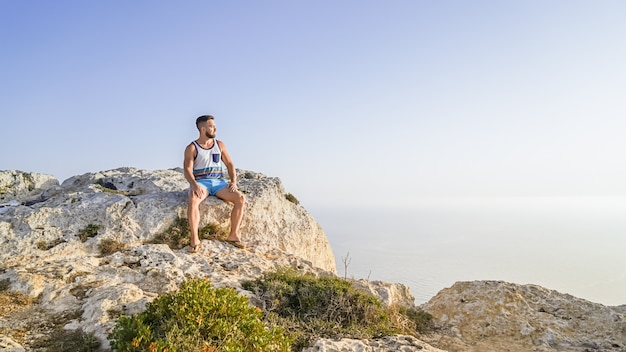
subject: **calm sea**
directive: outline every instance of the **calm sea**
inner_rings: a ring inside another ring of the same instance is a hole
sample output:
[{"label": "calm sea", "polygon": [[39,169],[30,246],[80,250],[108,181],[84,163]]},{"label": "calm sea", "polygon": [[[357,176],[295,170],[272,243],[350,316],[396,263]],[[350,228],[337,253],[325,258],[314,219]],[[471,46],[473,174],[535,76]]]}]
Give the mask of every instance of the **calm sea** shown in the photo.
[{"label": "calm sea", "polygon": [[411,207],[396,209],[314,207],[309,210],[324,229],[334,251],[339,275],[348,277],[402,283],[409,286],[418,304],[426,302],[442,289],[458,281],[485,280],[502,280],[513,283],[538,285],[606,305],[626,305],[626,197],[563,197],[557,198],[430,199]]}]

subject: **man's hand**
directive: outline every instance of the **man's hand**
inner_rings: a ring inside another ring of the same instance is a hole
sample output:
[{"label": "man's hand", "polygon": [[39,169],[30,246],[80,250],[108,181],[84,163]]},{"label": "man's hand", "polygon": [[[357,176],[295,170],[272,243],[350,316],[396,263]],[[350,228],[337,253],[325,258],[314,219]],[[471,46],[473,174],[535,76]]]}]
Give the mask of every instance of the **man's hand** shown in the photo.
[{"label": "man's hand", "polygon": [[230,192],[236,192],[237,190],[237,186],[236,182],[230,182],[228,186]]},{"label": "man's hand", "polygon": [[207,192],[207,191],[204,187],[200,186],[197,184],[196,184],[192,186],[192,191],[193,195],[201,199],[205,197],[205,192]]}]

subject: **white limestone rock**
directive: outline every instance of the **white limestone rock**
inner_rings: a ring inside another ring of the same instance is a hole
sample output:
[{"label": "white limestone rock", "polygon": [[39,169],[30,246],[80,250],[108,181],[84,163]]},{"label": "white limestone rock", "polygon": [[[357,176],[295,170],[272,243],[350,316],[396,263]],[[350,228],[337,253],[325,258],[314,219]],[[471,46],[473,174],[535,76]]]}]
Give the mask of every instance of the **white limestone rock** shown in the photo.
[{"label": "white limestone rock", "polygon": [[9,337],[7,336],[0,336],[0,351],[7,352],[25,352],[25,349],[19,344]]},{"label": "white limestone rock", "polygon": [[[80,312],[79,318],[67,324],[66,329],[82,329],[97,336],[107,349],[108,343],[107,338],[120,314],[130,315],[143,311],[147,303],[151,301],[159,294],[177,289],[184,280],[193,277],[208,277],[215,287],[234,287],[242,293],[246,293],[241,287],[241,281],[255,279],[266,271],[289,266],[313,274],[328,273],[312,266],[310,262],[276,249],[267,253],[254,250],[241,250],[223,242],[203,240],[201,251],[191,255],[182,250],[172,250],[164,244],[147,244],[134,247],[102,257],[88,256],[81,254],[44,258],[7,269],[0,273],[0,281],[8,280],[11,291],[19,291],[38,298],[38,302],[51,316],[63,312]],[[0,317],[0,326],[14,326],[9,317]]]},{"label": "white limestone rock", "polygon": [[[94,253],[100,240],[108,238],[130,245],[136,245],[147,241],[165,230],[179,217],[186,218],[186,208],[188,184],[180,170],[163,170],[151,171],[132,168],[121,168],[112,170],[75,176],[63,182],[59,191],[35,204],[12,207],[0,216],[0,241],[4,246],[0,260],[9,264],[14,260],[35,259],[39,254],[38,247],[72,243],[71,250]],[[316,266],[336,273],[335,260],[329,242],[320,226],[303,207],[292,203],[285,198],[285,192],[279,179],[241,170],[239,186],[246,194],[247,204],[241,229],[242,240],[247,244],[265,251],[277,248],[309,260]],[[213,222],[228,228],[231,205],[214,197],[210,197],[201,206],[201,227]],[[90,225],[99,228],[95,237],[87,239],[84,243],[77,243],[79,233]],[[19,196],[26,193],[15,191],[15,198]]]},{"label": "white limestone rock", "polygon": [[326,339],[319,339],[310,347],[304,348],[302,352],[410,352],[414,351],[427,352],[446,352],[430,345],[412,336],[407,336],[399,335],[397,336],[391,336],[378,339],[361,340],[349,339],[346,338],[338,340]]},{"label": "white limestone rock", "polygon": [[[282,267],[292,267],[311,274],[336,274],[334,256],[324,232],[304,208],[287,200],[279,179],[252,172],[241,172],[239,186],[246,193],[247,205],[240,236],[251,247],[242,250],[224,242],[203,239],[200,253],[190,254],[184,250],[174,250],[164,244],[150,244],[149,240],[169,227],[176,218],[186,216],[186,198],[188,185],[179,169],[151,171],[129,168],[122,168],[68,178],[61,186],[44,182],[35,193],[17,191],[12,195],[19,205],[10,207],[0,218],[0,280],[9,290],[23,293],[35,299],[37,303],[29,309],[37,314],[12,313],[0,317],[0,331],[9,331],[18,326],[42,325],[58,316],[72,317],[63,327],[70,330],[81,329],[100,338],[104,351],[109,347],[107,338],[120,314],[130,315],[141,312],[159,294],[177,289],[184,280],[194,277],[208,277],[215,287],[232,287],[254,300],[253,294],[242,289],[242,281],[259,278],[264,272]],[[413,297],[404,285],[361,281],[362,288],[377,295],[384,303],[410,305]],[[201,207],[202,217],[201,227],[212,221],[227,226],[231,206],[211,196]],[[115,239],[127,248],[104,257],[97,246],[103,239]],[[36,203],[25,203],[34,193],[39,197]],[[378,349],[382,341],[363,342]],[[46,336],[47,330],[38,335]]]},{"label": "white limestone rock", "polygon": [[451,287],[441,291],[421,308],[433,315],[442,329],[442,333],[425,341],[451,351],[572,351],[626,351],[626,316],[623,309],[608,307],[534,285],[520,285],[497,281],[457,282]]},{"label": "white limestone rock", "polygon": [[379,298],[383,304],[390,306],[413,307],[415,306],[414,297],[407,286],[402,284],[379,281],[370,281],[362,279],[355,282],[355,285],[361,288],[365,291]]},{"label": "white limestone rock", "polygon": [[39,173],[31,173],[15,170],[0,171],[0,203],[7,203],[12,200],[17,200],[21,202],[26,202],[35,201],[47,192],[49,193],[58,189],[59,183],[57,179],[53,176]]}]

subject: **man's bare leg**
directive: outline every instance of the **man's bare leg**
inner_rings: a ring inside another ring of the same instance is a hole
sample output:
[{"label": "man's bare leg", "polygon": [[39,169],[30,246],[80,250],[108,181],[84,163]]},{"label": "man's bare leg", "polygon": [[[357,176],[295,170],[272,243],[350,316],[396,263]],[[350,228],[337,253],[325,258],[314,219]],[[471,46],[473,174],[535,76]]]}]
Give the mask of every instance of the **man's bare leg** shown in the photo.
[{"label": "man's bare leg", "polygon": [[232,192],[227,188],[223,188],[216,193],[216,196],[221,199],[228,202],[233,203],[233,208],[231,212],[231,217],[230,232],[227,238],[227,241],[240,242],[239,233],[239,228],[242,222],[245,205],[245,197],[242,192],[238,191]]},{"label": "man's bare leg", "polygon": [[188,211],[187,209],[188,222],[190,230],[190,245],[194,246],[200,243],[198,232],[200,217],[199,207],[202,201],[207,198],[209,192],[204,192],[200,197],[196,195],[190,189],[188,196]]}]

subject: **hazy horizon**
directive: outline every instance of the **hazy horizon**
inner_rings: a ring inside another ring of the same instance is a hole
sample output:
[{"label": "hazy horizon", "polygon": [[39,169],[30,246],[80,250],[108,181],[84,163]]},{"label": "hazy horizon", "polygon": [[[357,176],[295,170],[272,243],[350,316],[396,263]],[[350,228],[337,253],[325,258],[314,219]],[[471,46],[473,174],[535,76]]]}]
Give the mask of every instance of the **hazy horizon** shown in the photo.
[{"label": "hazy horizon", "polygon": [[339,276],[345,276],[343,259],[349,254],[348,276],[401,283],[410,287],[418,305],[426,302],[442,289],[458,281],[497,280],[520,284],[533,284],[605,305],[614,306],[626,304],[626,257],[622,256],[623,248],[618,245],[626,232],[626,197],[544,197],[535,199],[531,198],[441,200],[428,206],[399,209],[368,207],[349,209],[339,207],[315,208],[310,211],[324,229],[334,250]]}]

